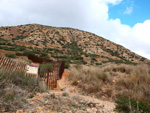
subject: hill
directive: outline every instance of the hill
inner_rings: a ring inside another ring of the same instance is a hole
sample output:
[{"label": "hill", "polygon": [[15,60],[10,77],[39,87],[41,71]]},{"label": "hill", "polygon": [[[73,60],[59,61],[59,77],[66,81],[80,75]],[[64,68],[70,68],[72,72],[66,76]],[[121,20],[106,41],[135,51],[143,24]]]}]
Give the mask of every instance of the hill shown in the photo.
[{"label": "hill", "polygon": [[[76,29],[68,28],[61,28],[46,26],[36,24],[26,25],[7,27],[0,27],[0,55],[9,57],[10,58],[16,58],[22,62],[27,62],[27,61],[31,63],[27,57],[32,56],[33,58],[45,61],[58,60],[66,60],[66,68],[69,67],[68,74],[67,75],[63,75],[62,79],[57,81],[58,89],[53,91],[49,90],[43,83],[42,81],[38,81],[33,78],[28,76],[24,77],[23,74],[16,72],[12,72],[8,69],[0,68],[0,93],[1,91],[0,100],[0,112],[7,111],[17,111],[24,112],[22,111],[31,112],[47,112],[49,111],[64,112],[68,111],[73,112],[108,112],[112,113],[117,112],[150,112],[150,92],[149,88],[150,84],[150,71],[149,66],[144,64],[150,64],[149,60],[132,52],[120,45],[114,43],[101,37],[94,34]],[[85,65],[69,65],[70,64],[87,64]],[[131,64],[133,65],[126,65]],[[140,64],[142,65],[135,65]]]},{"label": "hill", "polygon": [[30,54],[37,55],[37,56],[53,60],[65,60],[69,65],[70,63],[77,64],[89,64],[89,65],[93,64],[100,65],[104,63],[121,63],[130,64],[145,63],[149,64],[150,62],[149,60],[145,58],[134,53],[120,45],[114,43],[101,37],[94,34],[76,29],[70,28],[63,28],[47,26],[35,24],[27,24],[29,25],[24,25],[8,27],[1,27],[0,30],[0,51],[1,55],[3,55],[7,54],[7,56],[14,54],[14,56],[20,56]]}]

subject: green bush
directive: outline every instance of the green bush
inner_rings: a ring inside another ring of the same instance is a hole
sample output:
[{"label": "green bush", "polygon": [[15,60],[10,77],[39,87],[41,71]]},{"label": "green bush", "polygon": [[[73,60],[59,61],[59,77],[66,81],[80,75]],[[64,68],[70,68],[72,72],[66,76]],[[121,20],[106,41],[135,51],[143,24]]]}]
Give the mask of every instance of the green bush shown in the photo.
[{"label": "green bush", "polygon": [[56,98],[56,97],[54,93],[49,96],[54,99]]},{"label": "green bush", "polygon": [[96,65],[102,65],[102,63],[96,63]]},{"label": "green bush", "polygon": [[121,58],[118,52],[119,51],[112,51],[111,49],[107,49],[104,51],[106,51],[112,55],[113,56],[115,56]]},{"label": "green bush", "polygon": [[40,57],[44,58],[49,59],[49,57],[47,53],[43,52],[44,53],[41,53]]},{"label": "green bush", "polygon": [[0,46],[0,49],[11,51],[27,51],[25,46],[21,46],[13,44],[8,43],[7,45],[12,46],[10,47],[4,46]]},{"label": "green bush", "polygon": [[15,51],[25,51],[27,49],[25,48],[27,47],[23,46],[16,45],[15,47]]},{"label": "green bush", "polygon": [[19,52],[17,52],[16,55],[18,56],[22,56],[23,54]]},{"label": "green bush", "polygon": [[65,63],[65,68],[68,69],[70,65],[68,64],[70,63]]},{"label": "green bush", "polygon": [[43,73],[49,69],[52,70],[53,69],[53,65],[51,64],[40,64],[40,73]]},{"label": "green bush", "polygon": [[26,36],[21,35],[20,37],[19,35],[17,36],[11,40],[15,40],[13,41],[26,38]]},{"label": "green bush", "polygon": [[61,95],[65,97],[68,96],[69,96],[69,94],[65,92]]},{"label": "green bush", "polygon": [[0,41],[6,41],[6,42],[8,41],[2,38],[0,38]]},{"label": "green bush", "polygon": [[41,54],[41,50],[37,48],[34,48],[33,51],[33,53],[37,54]]},{"label": "green bush", "polygon": [[6,45],[6,43],[4,42],[0,42],[0,45]]},{"label": "green bush", "polygon": [[138,64],[127,60],[125,60],[124,64],[135,65],[136,65]]},{"label": "green bush", "polygon": [[5,53],[6,57],[11,58],[16,58],[16,55],[14,54],[6,54]]},{"label": "green bush", "polygon": [[150,107],[147,102],[143,101],[138,101],[133,99],[129,99],[128,97],[123,96],[119,96],[115,102],[116,104],[116,109],[115,107],[116,111],[128,113],[132,112],[136,112],[137,113],[137,112],[142,113],[149,113],[150,111]]},{"label": "green bush", "polygon": [[95,57],[92,57],[91,60],[93,61],[97,61]]},{"label": "green bush", "polygon": [[37,56],[31,51],[25,50],[23,54],[23,55],[27,56],[30,55]]},{"label": "green bush", "polygon": [[63,46],[63,48],[67,48],[70,49],[72,54],[73,54],[83,53],[83,50],[82,49],[78,47],[77,42],[71,42],[73,43],[68,43]]}]

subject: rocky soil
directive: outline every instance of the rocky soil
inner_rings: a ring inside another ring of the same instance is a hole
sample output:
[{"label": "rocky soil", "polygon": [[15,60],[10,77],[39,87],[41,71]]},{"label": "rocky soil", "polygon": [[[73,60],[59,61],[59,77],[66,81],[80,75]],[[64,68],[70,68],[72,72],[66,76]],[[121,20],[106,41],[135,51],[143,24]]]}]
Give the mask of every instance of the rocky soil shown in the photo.
[{"label": "rocky soil", "polygon": [[58,81],[58,87],[54,90],[48,90],[47,92],[41,93],[36,93],[36,95],[34,97],[26,99],[29,106],[25,109],[22,109],[17,111],[18,113],[23,112],[29,113],[27,112],[34,113],[115,113],[114,108],[115,110],[115,105],[113,102],[107,101],[106,101],[92,97],[83,95],[80,93],[78,89],[75,89],[75,87],[71,86],[67,78],[67,76],[70,74],[67,72],[66,71],[63,75],[62,79]]},{"label": "rocky soil", "polygon": [[21,110],[16,111],[18,112],[26,112],[48,113],[68,113],[115,113],[114,110],[115,106],[113,102],[104,101],[94,98],[88,96],[84,96],[76,93],[63,91],[48,91],[48,92],[40,94],[41,93],[37,93],[34,97],[27,100],[27,102],[31,105],[27,108],[29,109]]}]

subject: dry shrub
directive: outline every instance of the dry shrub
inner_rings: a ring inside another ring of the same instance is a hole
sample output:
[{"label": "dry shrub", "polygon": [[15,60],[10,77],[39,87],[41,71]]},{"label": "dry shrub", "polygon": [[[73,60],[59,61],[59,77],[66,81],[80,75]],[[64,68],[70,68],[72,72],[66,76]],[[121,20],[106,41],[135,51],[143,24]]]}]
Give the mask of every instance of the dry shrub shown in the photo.
[{"label": "dry shrub", "polygon": [[39,85],[39,81],[32,77],[25,77],[22,72],[12,72],[8,70],[2,69],[0,69],[0,109],[4,108],[6,112],[11,111],[17,111],[15,110],[20,109],[26,107],[27,103],[26,99],[32,94],[38,91],[40,91],[43,89],[40,89]]},{"label": "dry shrub", "polygon": [[130,75],[129,75],[125,78],[120,79],[119,83],[118,81],[119,85],[126,87],[128,90],[128,92],[126,92],[126,96],[129,96],[134,99],[141,100],[146,100],[150,101],[150,68],[149,68],[146,66],[138,66],[134,67],[134,68]]},{"label": "dry shrub", "polygon": [[[121,65],[117,65],[111,64],[113,65],[106,66],[102,68],[91,66],[76,66],[71,68],[71,72],[69,78],[72,82],[74,86],[75,85],[81,88],[82,88],[82,90],[88,93],[92,93],[96,94],[98,92],[103,92],[103,89],[107,88],[111,88],[112,89],[114,93],[113,95],[114,98],[118,96],[118,95],[122,95],[138,100],[146,100],[150,101],[150,69],[148,66],[142,65],[134,66],[122,64]],[[111,72],[116,73],[117,73],[117,76],[112,76]],[[111,89],[108,94],[107,92],[104,94],[112,95],[111,92],[112,92]]]},{"label": "dry shrub", "polygon": [[99,67],[89,66],[82,65],[78,66],[77,65],[73,67],[72,66],[69,78],[69,80],[71,80],[73,85],[77,85],[81,88],[88,93],[92,93],[100,91],[104,83],[107,83],[109,81],[107,73],[102,71],[101,70]]},{"label": "dry shrub", "polygon": [[130,72],[134,69],[132,68],[136,66],[133,66],[124,64],[116,65],[117,64],[113,64],[108,66],[107,66],[103,69],[105,73],[106,72],[119,72],[123,73],[130,74]]}]

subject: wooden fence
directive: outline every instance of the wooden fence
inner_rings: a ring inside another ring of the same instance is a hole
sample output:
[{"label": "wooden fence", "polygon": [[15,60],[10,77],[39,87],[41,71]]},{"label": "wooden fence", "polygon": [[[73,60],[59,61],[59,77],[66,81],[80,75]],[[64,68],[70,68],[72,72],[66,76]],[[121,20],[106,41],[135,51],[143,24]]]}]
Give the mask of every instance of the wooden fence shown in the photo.
[{"label": "wooden fence", "polygon": [[[49,88],[52,89],[56,88],[57,86],[57,80],[61,79],[62,75],[64,71],[65,62],[63,61],[61,62],[51,62],[51,63],[53,67],[52,69],[50,68],[43,72],[40,71],[40,67],[38,73],[38,78],[46,83]],[[27,74],[26,71],[27,64],[21,63],[22,62],[17,62],[12,59],[11,59],[4,57],[0,56],[0,70],[1,68],[9,70],[12,72],[13,71],[21,71],[25,73],[25,76],[32,76],[31,74]]]},{"label": "wooden fence", "polygon": [[15,71],[21,71],[25,73],[26,69],[26,64],[19,62],[17,62],[11,59],[4,57],[0,56],[0,70],[2,68],[7,70],[11,70],[12,72]]}]

